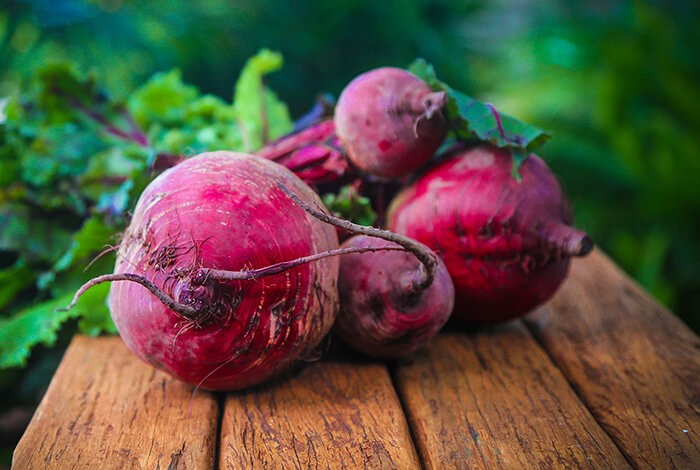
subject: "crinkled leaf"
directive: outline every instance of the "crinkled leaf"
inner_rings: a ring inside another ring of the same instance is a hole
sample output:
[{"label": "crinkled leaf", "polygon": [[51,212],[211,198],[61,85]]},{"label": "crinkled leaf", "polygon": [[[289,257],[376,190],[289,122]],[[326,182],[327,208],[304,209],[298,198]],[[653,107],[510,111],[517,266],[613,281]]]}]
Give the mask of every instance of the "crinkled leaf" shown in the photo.
[{"label": "crinkled leaf", "polygon": [[519,178],[518,169],[528,153],[543,145],[551,136],[545,131],[500,112],[491,104],[482,102],[452,88],[438,79],[433,66],[422,59],[418,59],[408,68],[411,72],[422,79],[435,90],[446,91],[448,98],[446,109],[447,117],[451,124],[455,137],[459,140],[471,140],[476,139],[489,142],[499,147],[512,149],[514,157],[513,175]]},{"label": "crinkled leaf", "polygon": [[138,123],[146,129],[157,151],[174,154],[197,154],[205,151],[225,149],[240,150],[242,146],[242,135],[237,122],[234,107],[217,97],[210,95],[200,96],[197,88],[183,83],[179,70],[158,74],[131,95],[129,102],[129,107]]},{"label": "crinkled leaf", "polygon": [[109,285],[103,284],[97,286],[90,290],[81,298],[76,306],[69,311],[57,311],[70,303],[73,293],[68,293],[62,296],[25,309],[9,319],[0,321],[0,368],[24,366],[32,348],[40,343],[48,347],[53,345],[57,339],[57,333],[63,323],[70,319],[77,318],[87,315],[89,319],[100,311],[102,316],[107,310],[105,299],[109,289]]},{"label": "crinkled leaf", "polygon": [[448,113],[455,123],[455,131],[458,138],[464,140],[475,137],[487,141],[499,147],[508,147],[516,149],[522,149],[530,151],[540,146],[550,138],[549,134],[542,130],[497,111],[493,105],[481,102],[449,87],[444,87],[450,98],[448,105]]},{"label": "crinkled leaf", "polygon": [[255,151],[271,140],[291,132],[293,125],[286,105],[278,99],[276,94],[266,87],[264,83],[264,76],[281,68],[283,64],[282,54],[264,48],[256,55],[247,61],[235,86],[234,99],[234,105],[238,121],[242,128],[244,135],[244,151]]},{"label": "crinkled leaf", "polygon": [[105,185],[114,185],[114,180],[119,180],[117,187],[126,178],[149,171],[147,159],[150,157],[148,150],[136,145],[127,144],[116,146],[110,146],[99,152],[94,153],[91,155],[87,166],[80,176],[81,189],[85,189],[87,185],[92,184]]},{"label": "crinkled leaf", "polygon": [[145,129],[156,123],[171,123],[176,124],[182,122],[185,115],[187,105],[198,97],[199,93],[196,87],[184,83],[181,78],[181,72],[176,69],[169,72],[156,74],[143,86],[130,95],[128,106],[137,123]]},{"label": "crinkled leaf", "polygon": [[[118,147],[122,153],[138,153],[134,149],[140,149],[142,162],[148,154],[144,148],[145,138],[130,118],[123,104],[118,100],[111,99],[97,88],[94,77],[81,78],[66,64],[50,64],[37,71],[37,86],[31,92],[10,101],[7,107],[8,111],[3,140],[11,142],[12,151],[6,154],[0,164],[20,171],[12,186],[15,193],[22,192],[23,200],[33,207],[40,207],[48,211],[67,209],[79,216],[86,216],[89,206],[102,192],[110,191],[115,176],[124,175],[125,171],[114,171],[121,161],[115,159],[95,163],[94,158]],[[76,180],[81,180],[98,165],[105,179],[90,186],[91,193],[76,185]]]},{"label": "crinkled leaf", "polygon": [[376,219],[376,214],[371,206],[371,201],[367,197],[360,195],[356,189],[350,185],[345,185],[337,194],[333,193],[328,193],[323,196],[323,202],[330,211],[338,216],[366,226],[372,225]]}]

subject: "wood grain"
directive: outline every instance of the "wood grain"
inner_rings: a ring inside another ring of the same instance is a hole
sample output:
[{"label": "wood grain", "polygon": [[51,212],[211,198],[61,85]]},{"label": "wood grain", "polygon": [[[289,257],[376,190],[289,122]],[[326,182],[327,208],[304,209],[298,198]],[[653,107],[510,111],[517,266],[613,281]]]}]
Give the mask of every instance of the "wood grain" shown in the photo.
[{"label": "wood grain", "polygon": [[405,418],[385,365],[378,363],[325,360],[308,365],[298,375],[249,392],[230,394],[227,399],[223,419],[220,458],[221,468],[237,469],[242,468],[356,468],[420,468]]},{"label": "wood grain", "polygon": [[214,462],[216,443],[218,409],[216,398],[208,392],[200,391],[193,395],[192,388],[144,364],[129,352],[119,337],[90,338],[78,336],[71,343],[41,403],[14,453],[13,469],[87,468],[92,469],[153,468],[186,469],[211,468]]},{"label": "wood grain", "polygon": [[575,261],[568,281],[550,303],[530,316],[526,322],[575,388],[593,414],[634,466],[640,468],[700,468],[700,339],[679,320],[651,299],[649,295],[633,282],[603,254],[595,252],[587,258]]},{"label": "wood grain", "polygon": [[520,321],[470,334],[456,332],[440,334],[427,349],[398,364],[395,370],[395,380],[415,437],[416,446],[427,468],[608,468],[621,469],[629,467],[622,455],[578,399],[561,373],[551,362]]}]

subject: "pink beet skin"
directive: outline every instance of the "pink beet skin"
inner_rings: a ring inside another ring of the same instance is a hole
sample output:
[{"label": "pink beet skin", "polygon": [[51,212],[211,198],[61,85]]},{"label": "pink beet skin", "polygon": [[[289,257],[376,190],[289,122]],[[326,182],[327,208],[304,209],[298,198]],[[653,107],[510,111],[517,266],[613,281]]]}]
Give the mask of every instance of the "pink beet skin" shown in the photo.
[{"label": "pink beet skin", "polygon": [[433,92],[427,84],[407,71],[399,68],[384,67],[367,72],[357,77],[342,91],[335,110],[334,119],[337,133],[351,161],[359,168],[365,172],[384,177],[398,177],[407,175],[426,164],[442,143],[447,133],[448,125],[441,111],[446,102],[445,92]]},{"label": "pink beet skin", "polygon": [[511,177],[512,161],[510,151],[484,145],[460,151],[423,175],[411,186],[398,195],[391,205],[388,224],[390,229],[420,241],[436,251],[445,262],[455,284],[456,300],[453,318],[457,323],[474,325],[498,323],[527,313],[546,300],[557,290],[567,273],[570,257],[586,255],[594,245],[585,233],[571,227],[572,215],[569,205],[556,179],[542,160],[531,154],[520,167],[521,183]]},{"label": "pink beet skin", "polygon": [[[376,252],[344,255],[340,260],[339,290],[341,302],[341,309],[334,330],[343,340],[355,349],[371,356],[382,358],[395,358],[405,356],[417,350],[438,333],[447,321],[452,311],[454,303],[454,287],[444,263],[438,259],[432,284],[422,289],[415,288],[424,273],[421,263],[414,254],[406,251],[380,251]],[[341,247],[400,247],[397,244],[377,238],[364,235],[356,235],[345,241]]]},{"label": "pink beet skin", "polygon": [[131,282],[113,282],[109,302],[114,321],[126,345],[141,358],[186,382],[208,389],[234,390],[257,384],[310,354],[331,327],[338,309],[337,287],[338,259],[328,258],[255,280],[225,281],[192,278],[199,268],[242,270],[266,266],[339,247],[333,228],[308,215],[278,188],[278,181],[312,203],[321,206],[320,200],[311,189],[289,171],[278,165],[260,158],[228,152],[214,152],[194,157],[163,173],[148,186],[141,196],[119,249],[115,273],[134,273],[144,275],[177,301],[198,308],[196,316],[188,319],[170,309],[141,285]]}]

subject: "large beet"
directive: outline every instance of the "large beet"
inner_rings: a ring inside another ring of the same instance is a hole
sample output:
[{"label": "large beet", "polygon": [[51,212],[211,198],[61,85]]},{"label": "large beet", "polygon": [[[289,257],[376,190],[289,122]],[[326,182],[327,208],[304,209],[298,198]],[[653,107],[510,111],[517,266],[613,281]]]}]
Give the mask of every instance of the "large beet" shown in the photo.
[{"label": "large beet", "polygon": [[[320,200],[310,188],[285,168],[260,158],[227,152],[217,152],[194,157],[163,173],[148,186],[141,196],[119,249],[114,275],[141,276],[153,284],[147,291],[142,282],[113,282],[109,300],[113,319],[127,346],[141,358],[185,381],[209,389],[238,389],[259,383],[311,353],[333,324],[338,308],[337,280],[338,259],[331,257],[249,280],[225,280],[216,278],[229,272],[251,270],[338,248],[335,229],[309,215],[286,196],[277,185],[281,182],[309,202],[320,206]],[[166,304],[152,293],[159,289],[173,301]]]},{"label": "large beet", "polygon": [[570,206],[553,174],[539,157],[531,154],[520,167],[521,182],[512,177],[512,156],[508,150],[484,145],[460,151],[423,175],[411,186],[398,195],[390,207],[388,225],[390,229],[418,240],[434,250],[442,257],[454,281],[456,292],[455,310],[452,317],[456,322],[467,324],[485,324],[501,322],[528,312],[549,298],[559,287],[566,275],[570,257],[585,255],[593,246],[591,239],[584,233],[571,227],[572,217]]}]

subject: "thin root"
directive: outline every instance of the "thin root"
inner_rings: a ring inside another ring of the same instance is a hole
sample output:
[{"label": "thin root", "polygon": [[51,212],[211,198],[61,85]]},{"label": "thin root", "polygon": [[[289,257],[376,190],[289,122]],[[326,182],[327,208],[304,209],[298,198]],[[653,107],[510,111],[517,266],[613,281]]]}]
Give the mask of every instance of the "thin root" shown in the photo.
[{"label": "thin root", "polygon": [[[414,286],[415,291],[421,291],[429,287],[433,281],[438,263],[436,255],[431,251],[421,244],[412,239],[387,230],[371,227],[359,225],[349,221],[331,215],[307,203],[281,183],[277,183],[278,187],[299,206],[312,216],[324,222],[344,229],[350,232],[383,239],[399,245],[405,250],[413,254],[421,263],[423,268],[422,275]],[[387,247],[381,250],[387,250]]]},{"label": "thin root", "polygon": [[74,307],[81,296],[89,289],[99,284],[107,282],[126,281],[136,282],[146,288],[158,298],[165,306],[187,318],[192,319],[196,318],[197,310],[189,306],[179,303],[163,291],[151,281],[143,276],[131,273],[124,273],[120,274],[109,274],[96,277],[81,286],[75,294],[70,304],[64,308],[57,311],[67,311]]}]

